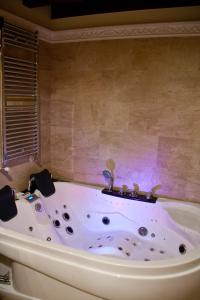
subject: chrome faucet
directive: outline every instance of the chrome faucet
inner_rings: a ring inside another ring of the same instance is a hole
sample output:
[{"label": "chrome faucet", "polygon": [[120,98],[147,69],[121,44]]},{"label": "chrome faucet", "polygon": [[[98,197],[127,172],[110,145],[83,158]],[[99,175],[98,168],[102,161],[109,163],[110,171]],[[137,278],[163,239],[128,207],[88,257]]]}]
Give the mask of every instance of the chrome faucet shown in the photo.
[{"label": "chrome faucet", "polygon": [[113,185],[114,179],[112,173],[108,170],[103,170],[102,174],[103,174],[105,180],[108,185],[108,190],[111,192],[113,189]]}]

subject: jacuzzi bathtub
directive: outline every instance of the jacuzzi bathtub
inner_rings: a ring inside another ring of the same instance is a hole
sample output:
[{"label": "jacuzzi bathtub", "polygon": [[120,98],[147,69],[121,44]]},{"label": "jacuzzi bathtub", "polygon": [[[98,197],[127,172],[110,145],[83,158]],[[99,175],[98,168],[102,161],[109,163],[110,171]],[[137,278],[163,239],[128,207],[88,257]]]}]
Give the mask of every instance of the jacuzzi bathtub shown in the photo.
[{"label": "jacuzzi bathtub", "polygon": [[8,222],[0,222],[0,269],[10,271],[11,285],[0,284],[0,299],[89,300],[101,299],[120,300],[200,300],[200,205],[196,204],[161,199],[154,204],[118,198],[103,194],[99,189],[78,184],[55,182],[56,193],[46,199],[37,191],[38,199],[30,204],[22,194],[17,201],[18,215]]}]

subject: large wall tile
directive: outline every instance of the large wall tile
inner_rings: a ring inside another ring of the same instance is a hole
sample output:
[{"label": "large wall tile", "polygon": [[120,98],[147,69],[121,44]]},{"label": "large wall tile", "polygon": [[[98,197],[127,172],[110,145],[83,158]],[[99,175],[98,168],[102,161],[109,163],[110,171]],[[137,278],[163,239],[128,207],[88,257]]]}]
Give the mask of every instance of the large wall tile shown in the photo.
[{"label": "large wall tile", "polygon": [[175,174],[179,174],[181,177],[183,174],[187,174],[188,170],[192,169],[192,155],[191,140],[182,139],[182,138],[163,137],[159,137],[158,151],[157,162],[157,166]]}]

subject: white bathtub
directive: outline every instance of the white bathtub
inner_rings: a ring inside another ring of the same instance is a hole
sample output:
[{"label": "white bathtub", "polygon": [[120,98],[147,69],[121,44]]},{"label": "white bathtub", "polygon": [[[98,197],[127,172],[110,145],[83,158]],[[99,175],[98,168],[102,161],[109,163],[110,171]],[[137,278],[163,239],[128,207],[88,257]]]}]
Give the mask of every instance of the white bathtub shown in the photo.
[{"label": "white bathtub", "polygon": [[70,183],[55,182],[56,193],[50,197],[44,199],[38,191],[40,198],[31,204],[21,196],[17,203],[18,215],[8,222],[0,222],[0,271],[4,269],[10,271],[11,285],[0,284],[0,299],[89,300],[101,299],[120,300],[200,300],[200,205],[161,199],[153,204],[118,198],[103,194],[97,188]]}]

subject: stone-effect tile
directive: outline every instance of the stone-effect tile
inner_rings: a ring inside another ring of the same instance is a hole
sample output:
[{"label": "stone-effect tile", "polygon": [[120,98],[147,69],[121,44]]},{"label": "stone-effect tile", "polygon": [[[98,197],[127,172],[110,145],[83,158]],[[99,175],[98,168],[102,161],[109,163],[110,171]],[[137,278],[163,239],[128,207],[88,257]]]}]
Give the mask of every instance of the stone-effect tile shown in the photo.
[{"label": "stone-effect tile", "polygon": [[158,192],[161,195],[166,196],[166,195],[174,198],[181,199],[185,199],[187,196],[186,190],[188,178],[188,174],[178,174],[178,175],[172,171],[162,168],[157,168],[158,180],[158,181],[161,186],[161,187]]},{"label": "stone-effect tile", "polygon": [[200,37],[192,38],[173,38],[135,39],[49,45],[41,42],[40,49],[39,71],[41,114],[42,160],[53,172],[60,179],[73,179],[77,181],[99,184],[104,184],[102,170],[106,168],[107,161],[111,159],[115,162],[115,185],[127,184],[130,188],[137,182],[142,190],[150,190],[153,185],[162,184],[160,193],[168,196],[180,198],[199,199],[200,165],[200,140],[199,136],[200,124],[200,106],[199,102],[200,92],[199,80],[200,76]]},{"label": "stone-effect tile", "polygon": [[41,156],[41,162],[42,164],[46,164],[50,162],[50,127],[48,123],[41,123],[40,134],[40,138]]},{"label": "stone-effect tile", "polygon": [[[64,135],[62,142],[51,143],[51,157],[59,163],[55,158],[60,152],[53,150],[57,144],[64,160],[68,158],[73,160],[71,168],[74,180],[93,183],[104,183],[101,173],[106,166],[107,161],[111,159],[115,162],[115,185],[127,184],[130,188],[137,182],[143,190],[149,190],[157,184],[163,185],[159,193],[174,197],[185,198],[194,185],[194,196],[198,190],[193,176],[190,183],[190,172],[195,173],[199,180],[199,146],[200,108],[199,104],[200,88],[199,83],[200,67],[200,38],[167,38],[165,39],[156,39],[103,41],[71,44],[53,45],[51,49],[52,76],[53,80],[51,95],[51,114],[56,118],[50,122],[52,127],[73,128],[71,141]],[[67,107],[68,103],[74,103],[74,109],[72,114]],[[61,121],[60,116],[68,115],[70,119]],[[72,126],[70,127],[71,117],[72,116]],[[62,107],[59,102],[65,103]],[[64,144],[66,138],[66,149]]]},{"label": "stone-effect tile", "polygon": [[51,126],[56,126],[68,128],[72,128],[73,107],[73,104],[69,103],[66,101],[51,101],[50,108],[50,116],[52,116],[50,122]]},{"label": "stone-effect tile", "polygon": [[50,165],[50,169],[54,177],[55,178],[61,180],[73,180],[73,172],[72,174],[73,162],[72,157],[68,156],[67,158],[62,161],[58,160],[52,160]]},{"label": "stone-effect tile", "polygon": [[185,197],[190,200],[194,200],[200,202],[200,190],[199,177],[200,171],[196,172],[194,171],[190,171],[189,174],[188,179],[186,183],[185,194],[186,192]]},{"label": "stone-effect tile", "polygon": [[50,154],[50,104],[51,82],[51,77],[50,75],[51,71],[49,51],[50,51],[50,44],[43,42],[39,42],[38,69],[38,92],[40,111],[40,134],[41,162],[39,162],[43,165],[49,164],[51,159]]},{"label": "stone-effect tile", "polygon": [[152,166],[152,167],[156,166],[156,162],[158,142],[158,138],[154,136],[143,135],[138,132],[124,131],[123,133],[119,133],[114,131],[110,131],[100,131],[100,156],[106,158],[106,159],[111,158],[116,161],[120,161],[123,163],[131,164],[136,166],[140,165],[145,166]]},{"label": "stone-effect tile", "polygon": [[51,156],[51,162],[55,161],[59,161],[61,162],[66,159],[67,159],[68,156],[72,156],[72,129],[67,128],[59,126],[51,126],[50,135],[50,142],[51,148],[50,146]]},{"label": "stone-effect tile", "polygon": [[81,129],[74,128],[73,131],[73,156],[83,157],[98,158],[99,158],[99,133],[95,128]]},{"label": "stone-effect tile", "polygon": [[179,174],[180,177],[183,176],[188,173],[188,172],[192,167],[192,158],[191,160],[192,152],[192,141],[190,140],[183,139],[179,138],[165,137],[159,137],[158,149],[157,164],[158,167],[169,171],[170,173]]},{"label": "stone-effect tile", "polygon": [[78,173],[94,175],[101,175],[104,167],[104,162],[98,159],[89,158],[73,156],[74,173]]}]

